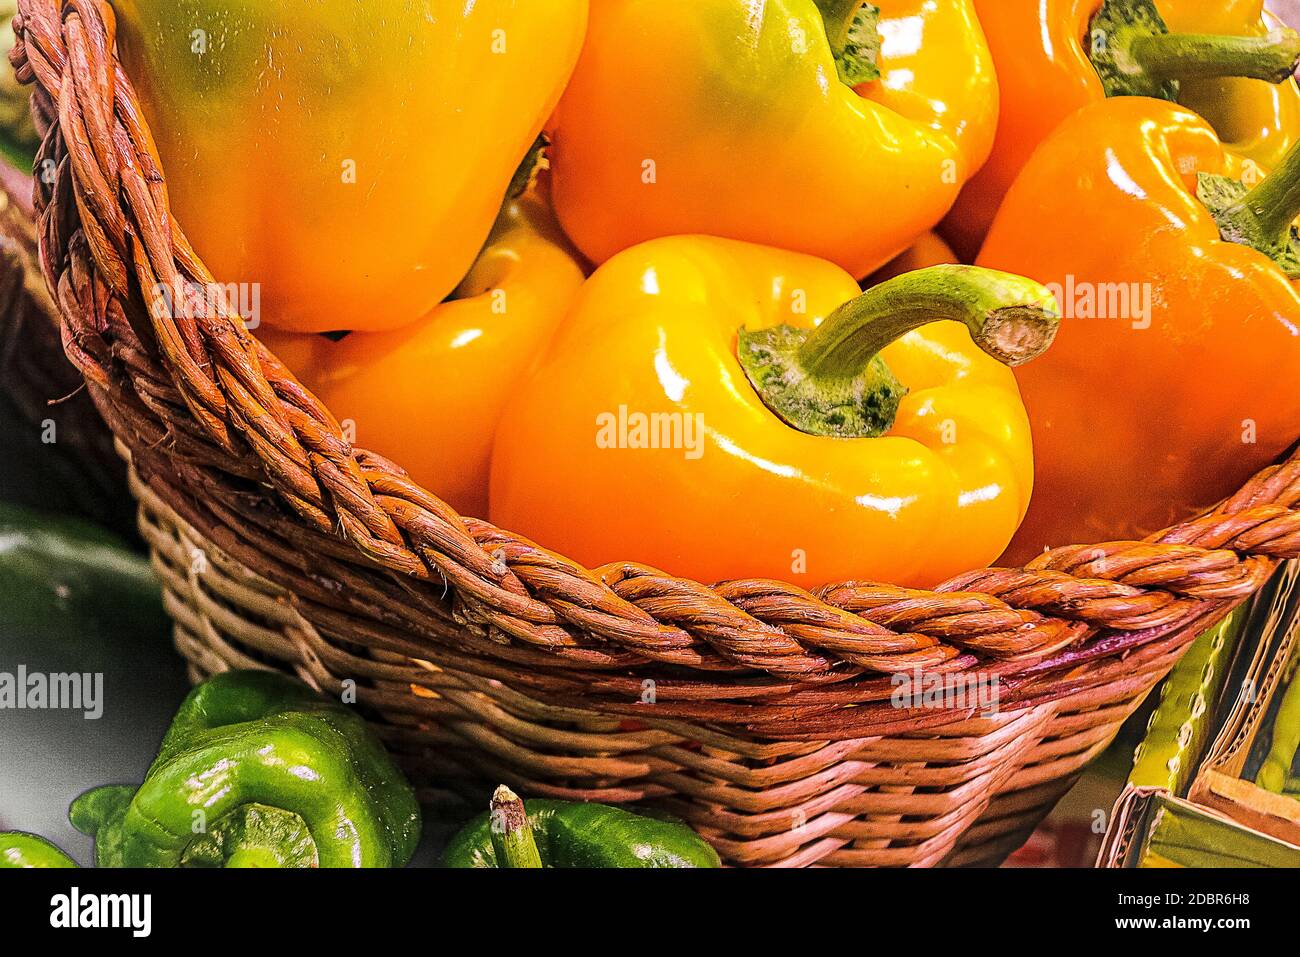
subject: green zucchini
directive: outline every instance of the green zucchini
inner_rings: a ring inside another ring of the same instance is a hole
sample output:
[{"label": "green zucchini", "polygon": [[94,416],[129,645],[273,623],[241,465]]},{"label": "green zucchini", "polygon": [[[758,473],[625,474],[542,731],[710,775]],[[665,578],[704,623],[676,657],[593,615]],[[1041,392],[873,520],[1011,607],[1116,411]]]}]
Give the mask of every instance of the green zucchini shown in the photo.
[{"label": "green zucchini", "polygon": [[1145,737],[1136,750],[1128,784],[1135,787],[1159,787],[1177,795],[1189,784],[1212,731],[1212,724],[1246,619],[1245,611],[1239,609],[1223,621],[1200,635],[1163,684],[1158,705],[1149,720]]}]

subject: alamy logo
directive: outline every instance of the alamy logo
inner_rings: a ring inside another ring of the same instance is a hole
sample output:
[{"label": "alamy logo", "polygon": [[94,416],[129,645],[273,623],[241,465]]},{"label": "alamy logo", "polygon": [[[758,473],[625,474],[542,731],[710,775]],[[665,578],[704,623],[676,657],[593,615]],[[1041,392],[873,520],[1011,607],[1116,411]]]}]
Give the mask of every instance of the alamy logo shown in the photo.
[{"label": "alamy logo", "polygon": [[19,666],[16,672],[0,672],[0,710],[81,710],[86,720],[98,720],[103,714],[103,673],[53,673],[29,672],[25,666]]},{"label": "alamy logo", "polygon": [[82,894],[75,885],[68,894],[56,894],[51,899],[50,926],[57,929],[69,929],[88,928],[97,929],[120,928],[130,929],[134,937],[141,938],[151,936],[151,894]]},{"label": "alamy logo", "polygon": [[225,315],[238,315],[249,329],[256,329],[260,324],[261,302],[261,283],[188,283],[179,279],[173,284],[160,283],[155,285],[152,308],[155,318],[175,320],[189,316],[212,319]]},{"label": "alamy logo", "polygon": [[1045,285],[1058,302],[1063,319],[1099,319],[1129,321],[1134,329],[1146,329],[1150,327],[1153,292],[1151,283],[1135,282],[1096,283],[1077,280],[1073,274],[1067,274],[1064,283],[1049,283]]},{"label": "alamy logo", "polygon": [[599,449],[681,449],[688,460],[698,460],[703,456],[705,427],[703,413],[659,412],[648,413],[632,411],[625,405],[620,405],[617,412],[603,412],[596,416],[596,444]]}]

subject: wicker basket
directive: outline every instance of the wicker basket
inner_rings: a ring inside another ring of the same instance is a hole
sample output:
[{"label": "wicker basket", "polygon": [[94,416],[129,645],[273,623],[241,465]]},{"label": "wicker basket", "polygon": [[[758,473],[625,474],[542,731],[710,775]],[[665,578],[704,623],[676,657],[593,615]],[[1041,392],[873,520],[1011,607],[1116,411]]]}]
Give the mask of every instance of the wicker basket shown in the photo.
[{"label": "wicker basket", "polygon": [[[482,800],[487,782],[505,781],[533,795],[661,803],[696,825],[731,864],[869,866],[996,862],[1019,843],[1197,634],[1261,586],[1279,559],[1300,553],[1300,458],[1266,471],[1212,513],[1147,541],[1056,549],[1026,568],[975,570],[929,592],[853,581],[810,592],[769,580],[700,585],[627,562],[588,570],[511,533],[457,514],[388,461],[348,445],[334,419],[234,318],[151,309],[142,291],[213,282],[170,214],[162,170],[132,87],[114,59],[113,15],[106,0],[22,0],[14,62],[21,79],[34,82],[37,117],[49,123],[37,191],[43,267],[61,309],[65,346],[132,464],[141,517],[193,677],[236,666],[282,666],[331,694],[350,689],[431,802],[460,797]],[[893,707],[891,675],[918,669],[999,680],[999,712]]]},{"label": "wicker basket", "polygon": [[[134,511],[126,494],[126,469],[114,450],[113,439],[84,389],[81,375],[66,359],[60,340],[57,309],[46,288],[39,261],[31,179],[0,161],[0,455],[28,457],[16,471],[0,467],[0,495],[25,505],[76,513],[127,535],[134,529]],[[47,430],[52,430],[54,441],[45,441]]]}]

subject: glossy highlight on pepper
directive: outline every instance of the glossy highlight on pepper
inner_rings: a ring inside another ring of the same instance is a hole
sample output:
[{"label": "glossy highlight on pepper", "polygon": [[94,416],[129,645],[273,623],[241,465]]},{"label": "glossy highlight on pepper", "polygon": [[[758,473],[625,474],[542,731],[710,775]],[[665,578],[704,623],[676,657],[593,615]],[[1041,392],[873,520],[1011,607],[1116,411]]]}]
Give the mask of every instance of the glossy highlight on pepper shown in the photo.
[{"label": "glossy highlight on pepper", "polygon": [[[1022,273],[1063,292],[1063,317],[1059,337],[1048,356],[1016,372],[1034,430],[1036,490],[1025,521],[1003,561],[1020,565],[1046,548],[1085,542],[1140,539],[1213,505],[1283,453],[1300,433],[1300,292],[1279,263],[1253,248],[1229,241],[1204,200],[1208,187],[1233,199],[1247,189],[1234,180],[1244,169],[1202,117],[1163,101],[1127,97],[1097,102],[1072,116],[1035,154],[1009,193],[980,256],[980,265]],[[1294,149],[1279,171],[1288,187],[1266,202],[1279,240],[1299,210],[1300,155]]]},{"label": "glossy highlight on pepper", "polygon": [[66,853],[49,841],[41,837],[23,832],[0,832],[0,869],[19,869],[76,868],[76,864]]},{"label": "glossy highlight on pepper", "polygon": [[115,0],[120,56],[139,93],[166,172],[172,213],[218,282],[259,286],[261,321],[286,330],[309,332],[395,329],[423,317],[458,285],[488,235],[514,173],[550,115],[576,62],[586,25],[587,0],[365,0],[314,0],[310,3],[270,4],[240,0]]},{"label": "glossy highlight on pepper", "polygon": [[[491,519],[590,566],[630,558],[701,581],[756,577],[785,579],[808,585],[859,577],[926,586],[997,557],[1023,516],[1032,488],[1030,434],[1012,373],[972,341],[972,332],[956,321],[938,321],[962,295],[993,304],[982,315],[1016,303],[1048,329],[1035,340],[1039,348],[1051,339],[1051,296],[1035,284],[955,266],[899,297],[880,285],[862,300],[854,279],[835,265],[803,255],[718,238],[676,237],[644,243],[613,258],[588,280],[536,375],[515,391],[498,430],[492,466]],[[808,434],[786,423],[752,384],[738,352],[739,329],[776,362],[784,345],[792,345],[803,372],[825,384],[823,407],[811,410],[807,396],[787,395],[793,416],[810,411],[832,431],[861,428],[874,439]],[[809,332],[832,315],[847,319],[828,329],[827,355],[812,355],[827,341]],[[856,329],[849,305],[865,301],[874,321]]]},{"label": "glossy highlight on pepper", "polygon": [[256,334],[349,428],[355,444],[400,462],[415,480],[466,515],[486,516],[489,466],[493,434],[509,394],[536,363],[584,280],[583,267],[553,220],[542,187],[506,204],[489,241],[451,300],[437,306],[428,316],[401,330],[384,333],[353,333],[340,340],[260,329]]},{"label": "glossy highlight on pepper", "polygon": [[766,244],[828,258],[859,278],[886,263],[942,218],[964,182],[985,162],[997,117],[997,80],[971,0],[881,0],[878,5],[879,78],[851,88],[841,81],[829,36],[849,36],[843,24],[863,10],[858,2],[697,0],[607,0],[594,6],[582,57],[551,124],[556,213],[581,251],[598,264],[638,242],[669,235],[700,233]]}]

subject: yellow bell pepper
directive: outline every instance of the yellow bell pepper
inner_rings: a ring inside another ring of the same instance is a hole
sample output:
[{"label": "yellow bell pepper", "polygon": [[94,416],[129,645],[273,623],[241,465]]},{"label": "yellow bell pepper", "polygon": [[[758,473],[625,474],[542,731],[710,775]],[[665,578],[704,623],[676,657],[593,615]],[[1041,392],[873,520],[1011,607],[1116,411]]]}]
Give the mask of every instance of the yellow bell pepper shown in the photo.
[{"label": "yellow bell pepper", "polygon": [[540,194],[531,193],[507,205],[488,244],[451,300],[436,307],[427,317],[400,330],[378,333],[355,332],[340,339],[259,329],[256,333],[287,367],[325,403],[357,445],[397,461],[420,483],[464,514],[482,516],[487,513],[487,477],[493,433],[506,398],[535,363],[583,282],[583,271]]},{"label": "yellow bell pepper", "polygon": [[[1257,164],[1265,172],[1277,166],[1300,135],[1300,88],[1294,80],[1279,84],[1248,78],[1184,79],[1178,101],[1207,118],[1230,151]],[[1261,37],[1282,26],[1281,22],[1264,8],[1264,0],[1156,0],[1170,31]]]},{"label": "yellow bell pepper", "polygon": [[971,0],[876,0],[769,0],[759,3],[730,0],[606,0],[594,6],[582,57],[551,124],[556,213],[573,241],[594,263],[655,236],[701,233],[765,244],[831,259],[859,279],[892,259],[944,216],[964,182],[982,165],[992,145],[998,106],[997,77]]},{"label": "yellow bell pepper", "polygon": [[174,213],[194,246],[221,284],[257,284],[260,318],[288,331],[391,330],[423,317],[458,285],[489,233],[512,176],[551,113],[576,62],[587,22],[587,0],[428,0],[302,0],[289,4],[259,0],[115,0],[120,57],[139,91],[165,169]]},{"label": "yellow bell pepper", "polygon": [[861,293],[853,277],[829,261],[715,237],[670,237],[639,245],[611,259],[589,279],[534,377],[514,390],[499,425],[492,464],[491,519],[591,566],[630,558],[703,581],[763,576],[810,585],[860,576],[922,587],[994,559],[1009,541],[1027,508],[1033,482],[1029,425],[1008,363],[1024,361],[1045,349],[1056,332],[1056,305],[1047,289],[1022,278],[967,266],[941,266],[906,274]]}]

